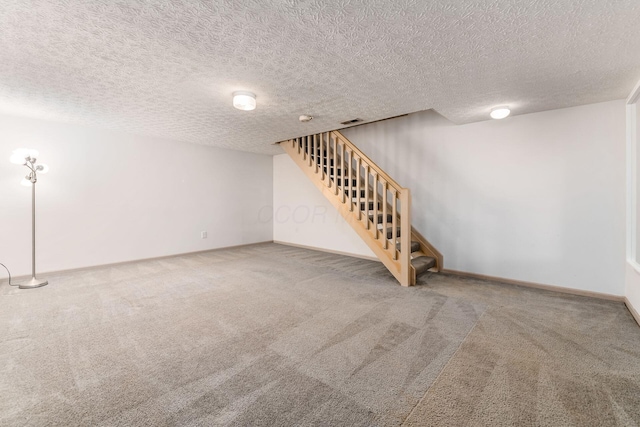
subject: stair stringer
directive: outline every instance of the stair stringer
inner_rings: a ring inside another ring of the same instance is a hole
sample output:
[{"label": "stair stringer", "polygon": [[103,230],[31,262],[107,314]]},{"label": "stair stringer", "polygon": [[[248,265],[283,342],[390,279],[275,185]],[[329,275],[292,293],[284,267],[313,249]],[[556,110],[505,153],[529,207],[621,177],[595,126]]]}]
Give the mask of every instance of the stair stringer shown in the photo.
[{"label": "stair stringer", "polygon": [[443,268],[443,256],[427,239],[412,226],[412,240],[420,242],[420,251],[426,255],[434,257],[436,260],[436,264],[434,268],[430,270],[441,271]]}]

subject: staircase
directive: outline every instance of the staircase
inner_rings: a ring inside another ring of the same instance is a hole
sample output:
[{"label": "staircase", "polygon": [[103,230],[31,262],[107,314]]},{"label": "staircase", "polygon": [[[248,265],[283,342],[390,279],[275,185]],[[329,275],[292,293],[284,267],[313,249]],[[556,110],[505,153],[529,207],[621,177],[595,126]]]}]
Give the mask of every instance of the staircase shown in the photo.
[{"label": "staircase", "polygon": [[409,188],[403,188],[338,131],[330,131],[284,141],[279,144],[330,202],[403,286],[415,285],[418,276],[428,270],[441,271],[443,264],[443,257],[430,243],[411,226],[411,197]]}]

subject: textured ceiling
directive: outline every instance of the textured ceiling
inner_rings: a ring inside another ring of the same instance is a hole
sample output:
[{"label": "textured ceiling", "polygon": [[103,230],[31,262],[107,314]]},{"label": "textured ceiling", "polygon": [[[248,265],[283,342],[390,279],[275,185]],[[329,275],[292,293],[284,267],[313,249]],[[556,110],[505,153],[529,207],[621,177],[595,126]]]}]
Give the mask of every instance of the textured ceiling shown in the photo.
[{"label": "textured ceiling", "polygon": [[[266,154],[282,152],[270,144],[290,137],[342,127],[339,122],[358,117],[368,121],[431,108],[458,124],[487,119],[491,106],[509,103],[514,115],[626,97],[640,75],[640,0],[541,0],[443,1],[379,0],[238,1],[84,0],[49,1],[1,0],[0,5],[0,112],[76,123]],[[230,96],[234,90],[250,90],[257,94],[258,108],[251,113],[232,109]],[[298,123],[299,114],[310,114],[316,117],[311,123]]]}]

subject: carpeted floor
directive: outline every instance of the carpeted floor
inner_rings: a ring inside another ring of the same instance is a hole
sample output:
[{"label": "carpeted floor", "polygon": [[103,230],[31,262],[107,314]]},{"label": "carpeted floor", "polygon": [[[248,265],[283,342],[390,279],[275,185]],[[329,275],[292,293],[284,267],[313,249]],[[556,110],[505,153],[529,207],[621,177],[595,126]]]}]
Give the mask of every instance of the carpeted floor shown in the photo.
[{"label": "carpeted floor", "polygon": [[413,288],[400,288],[380,263],[273,244],[261,245],[50,275],[50,286],[33,291],[0,286],[0,426],[139,426],[285,426],[289,425],[530,426],[631,426],[640,424],[640,329],[623,304],[432,273]]}]

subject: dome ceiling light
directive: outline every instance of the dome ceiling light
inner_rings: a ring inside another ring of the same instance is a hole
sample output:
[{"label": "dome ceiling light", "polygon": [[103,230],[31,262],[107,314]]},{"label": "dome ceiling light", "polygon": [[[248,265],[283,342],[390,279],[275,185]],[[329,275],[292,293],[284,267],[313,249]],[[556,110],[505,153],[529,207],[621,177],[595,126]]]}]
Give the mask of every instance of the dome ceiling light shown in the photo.
[{"label": "dome ceiling light", "polygon": [[502,119],[507,117],[510,113],[510,109],[506,106],[500,106],[492,109],[490,114],[491,118],[496,119]]},{"label": "dome ceiling light", "polygon": [[257,104],[256,103],[256,95],[250,92],[242,91],[237,91],[233,93],[233,106],[237,109],[245,111],[250,111],[255,109]]}]

